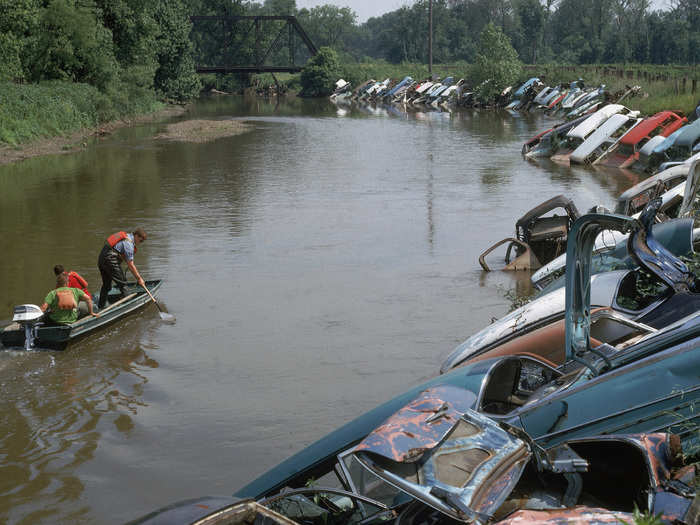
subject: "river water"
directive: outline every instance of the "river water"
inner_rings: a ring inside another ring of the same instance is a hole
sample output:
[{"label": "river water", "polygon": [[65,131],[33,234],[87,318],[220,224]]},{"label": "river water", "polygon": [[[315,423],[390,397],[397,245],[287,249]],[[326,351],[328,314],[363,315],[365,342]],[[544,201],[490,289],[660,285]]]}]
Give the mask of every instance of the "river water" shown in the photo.
[{"label": "river water", "polygon": [[252,129],[244,134],[203,144],[177,143],[154,138],[164,121],[124,129],[88,145],[81,153],[36,158],[0,168],[0,290],[0,326],[9,323],[13,304],[39,303],[54,284],[53,267],[57,262],[82,274],[96,291],[101,283],[95,262],[107,234],[141,225],[150,235],[135,258],[143,277],[165,279],[159,297],[178,322],[164,325],[154,306],[61,352],[0,351],[0,523],[122,523],[177,500],[198,496],[228,494],[329,431],[437,373],[441,360],[461,341],[507,311],[513,295],[528,293],[528,278],[502,272],[482,273],[476,257],[491,243],[513,234],[515,220],[534,205],[559,193],[572,197],[582,211],[597,203],[607,204],[637,180],[622,175],[527,161],[519,155],[522,143],[552,123],[546,117],[475,111],[406,113],[384,109],[337,108],[326,101],[268,101],[227,97],[200,101],[180,118],[234,118],[249,121]]}]

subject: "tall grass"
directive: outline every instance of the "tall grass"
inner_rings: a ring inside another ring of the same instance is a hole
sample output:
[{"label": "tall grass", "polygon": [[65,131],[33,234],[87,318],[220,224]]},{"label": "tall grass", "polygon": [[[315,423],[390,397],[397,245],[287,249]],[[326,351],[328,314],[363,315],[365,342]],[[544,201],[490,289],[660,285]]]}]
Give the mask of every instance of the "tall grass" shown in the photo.
[{"label": "tall grass", "polygon": [[[641,111],[643,115],[650,115],[663,110],[677,110],[687,114],[692,113],[700,100],[700,69],[692,66],[664,65],[592,65],[570,66],[546,64],[524,66],[528,76],[537,76],[546,84],[552,85],[569,82],[581,77],[588,86],[604,84],[610,92],[622,91],[628,86],[639,85],[641,90],[639,95],[625,100],[624,104],[632,109]],[[694,80],[696,91],[692,92]]]},{"label": "tall grass", "polygon": [[156,99],[152,91],[143,89],[138,91],[115,89],[105,95],[92,85],[59,81],[53,81],[37,84],[18,84],[7,82],[0,83],[0,142],[9,145],[17,145],[44,137],[59,136],[86,128],[93,127],[108,121],[153,111],[163,106]]}]

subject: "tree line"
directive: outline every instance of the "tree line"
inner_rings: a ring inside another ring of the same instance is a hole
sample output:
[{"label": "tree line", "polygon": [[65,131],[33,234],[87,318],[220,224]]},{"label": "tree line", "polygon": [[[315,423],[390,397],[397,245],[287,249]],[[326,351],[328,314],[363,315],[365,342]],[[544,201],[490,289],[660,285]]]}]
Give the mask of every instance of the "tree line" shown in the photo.
[{"label": "tree line", "polygon": [[[428,0],[420,0],[360,24],[351,8],[322,5],[309,9],[298,9],[295,0],[265,0],[261,2],[237,0],[0,0],[0,81],[33,83],[49,79],[91,84],[103,92],[118,94],[152,92],[162,99],[184,101],[197,95],[202,84],[194,69],[195,60],[220,60],[222,40],[243,37],[221,34],[198,35],[192,32],[191,15],[236,15],[267,14],[296,16],[317,47],[327,46],[337,51],[341,62],[383,60],[392,63],[427,61]],[[673,0],[667,10],[651,10],[650,0],[433,0],[433,58],[436,63],[475,62],[478,58],[481,33],[490,23],[506,35],[523,63],[660,63],[697,64],[700,47],[700,2],[696,0]],[[235,52],[252,54],[250,39],[241,41]],[[277,50],[281,60],[285,51]]]},{"label": "tree line", "polygon": [[[461,61],[473,63],[477,53],[479,36],[486,25],[492,23],[507,35],[522,61],[526,63],[559,63],[580,64],[607,63],[696,64],[700,56],[700,2],[696,0],[671,0],[669,9],[653,11],[650,0],[433,0],[433,60],[438,63]],[[325,11],[335,11],[334,20],[344,21],[332,35],[327,36],[316,29],[313,10],[300,10],[300,16],[309,16],[309,30],[317,45],[327,45],[358,60],[368,57],[393,62],[427,62],[428,0],[417,0],[410,5],[368,20],[362,24],[353,23],[351,13],[325,5]]]},{"label": "tree line", "polygon": [[193,67],[189,17],[190,7],[184,0],[89,0],[0,0],[0,80],[30,83],[55,80],[89,84],[106,93],[122,93],[155,92],[165,99],[186,100],[199,92],[199,82]]}]

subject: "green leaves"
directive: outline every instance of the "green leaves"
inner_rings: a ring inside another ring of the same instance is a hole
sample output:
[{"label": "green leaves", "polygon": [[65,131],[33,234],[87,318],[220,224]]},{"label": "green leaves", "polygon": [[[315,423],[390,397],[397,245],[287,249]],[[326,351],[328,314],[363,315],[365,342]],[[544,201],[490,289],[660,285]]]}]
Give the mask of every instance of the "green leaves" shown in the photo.
[{"label": "green leaves", "polygon": [[339,7],[329,4],[316,6],[310,9],[304,9],[299,12],[298,17],[301,24],[312,40],[318,47],[327,46],[339,49],[344,47],[344,41],[343,37],[353,31],[356,23],[357,15],[348,7]]},{"label": "green leaves", "polygon": [[328,96],[333,92],[334,84],[339,77],[341,72],[340,64],[336,52],[332,49],[328,47],[321,47],[315,57],[311,58],[306,66],[302,71],[301,76],[302,96],[311,97]]},{"label": "green leaves", "polygon": [[490,101],[508,86],[513,84],[518,78],[522,69],[522,65],[515,50],[512,46],[507,36],[497,27],[490,22],[482,31],[478,50],[474,64],[471,69],[470,79],[475,87],[475,95],[484,102]]},{"label": "green leaves", "polygon": [[89,83],[103,90],[115,76],[118,68],[112,49],[112,33],[100,23],[97,17],[97,9],[94,5],[78,6],[70,0],[51,0],[47,7],[41,11],[39,22],[39,37],[31,66],[32,78],[36,80],[67,80]]},{"label": "green leaves", "polygon": [[180,102],[185,101],[196,96],[199,92],[201,84],[195,72],[195,66],[193,56],[193,47],[190,37],[191,24],[186,4],[180,0],[155,0],[153,16],[159,30],[156,40],[156,46],[159,66],[155,73],[154,86],[165,98]]}]

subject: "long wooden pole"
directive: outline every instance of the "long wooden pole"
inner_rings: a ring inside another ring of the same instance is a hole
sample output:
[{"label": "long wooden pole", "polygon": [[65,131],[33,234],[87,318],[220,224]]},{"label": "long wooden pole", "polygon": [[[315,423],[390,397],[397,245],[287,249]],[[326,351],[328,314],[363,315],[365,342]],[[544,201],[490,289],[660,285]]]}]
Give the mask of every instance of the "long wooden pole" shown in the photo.
[{"label": "long wooden pole", "polygon": [[433,0],[429,0],[429,25],[428,48],[429,74],[432,79],[433,50]]}]

